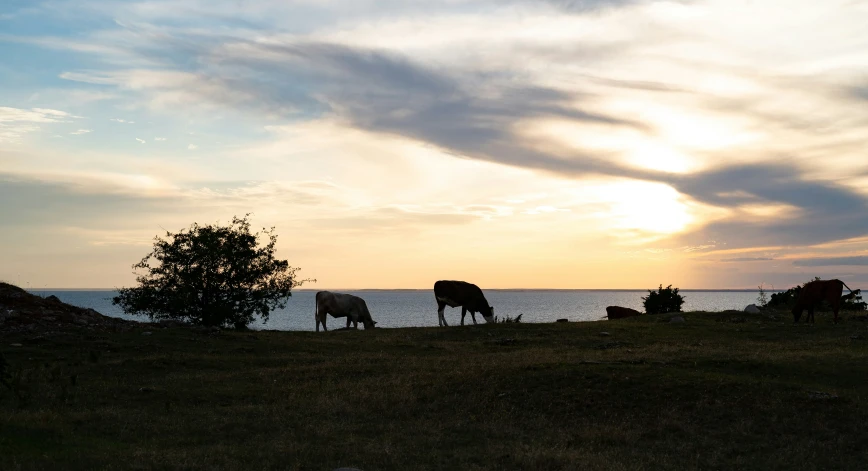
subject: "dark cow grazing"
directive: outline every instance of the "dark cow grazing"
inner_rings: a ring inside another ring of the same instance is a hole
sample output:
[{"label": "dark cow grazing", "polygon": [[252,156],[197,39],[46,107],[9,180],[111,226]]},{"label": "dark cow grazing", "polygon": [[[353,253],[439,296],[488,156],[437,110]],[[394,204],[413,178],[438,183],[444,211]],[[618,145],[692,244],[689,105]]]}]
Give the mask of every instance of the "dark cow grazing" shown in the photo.
[{"label": "dark cow grazing", "polygon": [[470,312],[474,324],[477,324],[475,313],[479,312],[488,323],[495,322],[493,308],[488,303],[479,287],[473,284],[460,281],[450,281],[443,280],[435,282],[434,291],[438,306],[438,319],[441,326],[448,326],[444,316],[445,306],[455,307],[462,306],[461,325],[464,325],[464,320],[467,312]]},{"label": "dark cow grazing", "polygon": [[[822,301],[826,301],[832,308],[834,315],[834,322],[838,323],[838,315],[839,309],[843,301],[854,298],[858,293],[850,289],[846,284],[839,280],[819,280],[806,283],[802,288],[792,311],[795,324],[799,321],[803,310],[808,309],[808,314],[806,318],[806,322],[814,323],[814,310]],[[842,297],[842,293],[845,286],[851,293]]]},{"label": "dark cow grazing", "polygon": [[324,331],[327,331],[326,323],[327,313],[336,318],[343,317],[347,317],[347,323],[346,327],[349,328],[352,321],[356,329],[360,320],[366,330],[375,327],[376,322],[372,320],[368,307],[363,299],[353,295],[321,291],[316,293],[315,315],[316,329],[317,333],[321,322]]},{"label": "dark cow grazing", "polygon": [[642,315],[642,313],[638,311],[633,309],[616,306],[606,306],[607,317],[609,320],[620,319],[638,316]]}]

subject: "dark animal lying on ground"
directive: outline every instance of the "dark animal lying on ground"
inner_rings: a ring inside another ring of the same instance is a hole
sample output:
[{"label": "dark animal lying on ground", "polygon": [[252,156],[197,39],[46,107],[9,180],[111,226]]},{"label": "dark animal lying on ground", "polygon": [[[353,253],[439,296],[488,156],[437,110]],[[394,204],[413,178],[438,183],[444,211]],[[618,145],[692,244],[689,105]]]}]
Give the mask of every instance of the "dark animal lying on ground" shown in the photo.
[{"label": "dark animal lying on ground", "polygon": [[324,331],[327,331],[326,325],[327,313],[336,318],[343,317],[347,317],[347,323],[346,327],[349,328],[352,321],[356,329],[360,320],[361,320],[366,330],[375,327],[376,322],[372,320],[370,313],[365,302],[362,298],[348,294],[334,293],[326,291],[321,291],[316,294],[315,317],[317,333],[321,322]]},{"label": "dark animal lying on ground", "polygon": [[493,308],[488,303],[479,287],[473,284],[460,281],[450,281],[443,280],[435,282],[434,291],[438,306],[438,318],[440,326],[448,326],[445,319],[444,314],[445,306],[455,307],[462,306],[461,325],[464,325],[464,319],[467,312],[470,312],[474,324],[478,324],[475,318],[475,313],[479,312],[488,323],[495,322]]},{"label": "dark animal lying on ground", "polygon": [[[794,324],[798,322],[803,311],[807,308],[808,314],[806,318],[806,322],[814,323],[814,310],[821,302],[826,301],[832,308],[834,315],[834,322],[838,323],[838,313],[842,302],[854,298],[858,295],[858,291],[854,292],[844,283],[840,280],[835,279],[833,280],[822,280],[812,281],[804,285],[800,292],[795,305],[792,311],[794,320]],[[842,296],[844,286],[850,291],[850,295]]]},{"label": "dark animal lying on ground", "polygon": [[642,315],[642,313],[638,311],[633,309],[616,306],[610,306],[606,307],[607,316],[603,317],[606,317],[610,320],[626,318],[638,316]]}]

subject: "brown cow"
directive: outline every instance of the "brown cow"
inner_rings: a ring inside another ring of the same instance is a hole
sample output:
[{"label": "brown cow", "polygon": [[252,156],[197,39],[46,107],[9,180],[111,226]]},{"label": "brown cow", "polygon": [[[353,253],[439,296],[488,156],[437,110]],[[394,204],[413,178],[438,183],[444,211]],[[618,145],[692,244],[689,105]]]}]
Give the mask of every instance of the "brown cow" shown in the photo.
[{"label": "brown cow", "polygon": [[642,315],[642,313],[638,311],[633,309],[616,306],[608,306],[606,308],[607,316],[609,320],[626,318],[638,316]]},{"label": "brown cow", "polygon": [[[795,305],[792,311],[794,318],[794,323],[798,322],[804,309],[808,309],[808,315],[806,318],[806,322],[814,323],[814,309],[823,301],[827,301],[832,308],[834,315],[834,322],[838,323],[838,313],[842,302],[847,299],[853,298],[856,294],[846,284],[839,280],[836,279],[832,280],[817,280],[806,283],[801,289]],[[851,292],[846,296],[842,297],[842,293],[845,286]]]}]

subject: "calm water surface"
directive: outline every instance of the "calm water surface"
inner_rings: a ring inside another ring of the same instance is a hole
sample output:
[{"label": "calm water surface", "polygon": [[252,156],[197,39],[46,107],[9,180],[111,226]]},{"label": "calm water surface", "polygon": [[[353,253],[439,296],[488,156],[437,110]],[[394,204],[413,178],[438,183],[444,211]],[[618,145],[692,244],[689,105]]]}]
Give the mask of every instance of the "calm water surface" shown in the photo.
[{"label": "calm water surface", "polygon": [[[542,290],[484,290],[485,295],[498,317],[523,315],[522,322],[552,322],[562,317],[574,321],[593,321],[605,316],[605,306],[616,305],[643,310],[641,297],[647,295],[646,291]],[[438,325],[433,290],[361,290],[357,291],[341,291],[363,297],[379,327],[418,327]],[[314,330],[314,290],[294,291],[285,309],[273,312],[266,324],[259,323],[250,327],[261,329],[290,330]],[[685,301],[683,311],[718,311],[732,309],[741,310],[747,305],[756,302],[756,291],[682,291]],[[114,291],[102,291],[32,290],[37,294],[45,296],[54,295],[66,303],[86,308],[92,308],[105,315],[142,321],[147,318],[126,315],[118,307],[111,304],[111,297],[115,295]],[[451,325],[460,323],[460,309],[446,307],[446,319]],[[328,317],[328,327],[343,327],[345,320]],[[473,323],[468,315],[465,323]],[[477,322],[485,322],[478,314]]]}]

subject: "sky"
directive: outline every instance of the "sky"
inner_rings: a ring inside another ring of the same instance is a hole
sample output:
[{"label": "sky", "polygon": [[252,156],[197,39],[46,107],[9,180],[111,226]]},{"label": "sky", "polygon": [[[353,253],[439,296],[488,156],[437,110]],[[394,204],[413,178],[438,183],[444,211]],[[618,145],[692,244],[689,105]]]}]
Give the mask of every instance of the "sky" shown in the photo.
[{"label": "sky", "polygon": [[463,279],[487,288],[650,288],[670,284],[683,288],[787,288],[817,276],[841,279],[855,289],[868,283],[868,0],[355,0],[349,3],[332,0],[3,0],[0,9],[0,279],[29,288],[110,288],[135,284],[132,266],[150,251],[154,237],[199,223],[226,223],[249,212],[254,227],[276,227],[279,256],[318,282],[305,288],[430,288],[437,279]]}]

